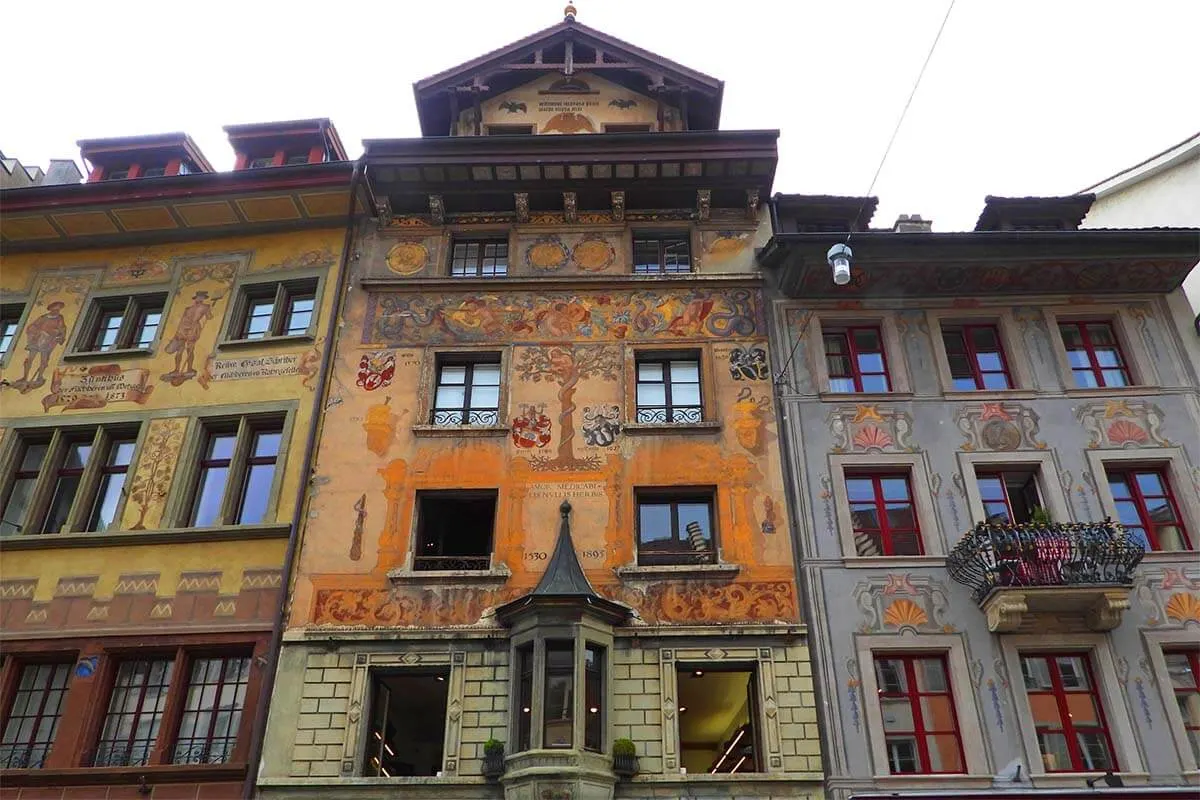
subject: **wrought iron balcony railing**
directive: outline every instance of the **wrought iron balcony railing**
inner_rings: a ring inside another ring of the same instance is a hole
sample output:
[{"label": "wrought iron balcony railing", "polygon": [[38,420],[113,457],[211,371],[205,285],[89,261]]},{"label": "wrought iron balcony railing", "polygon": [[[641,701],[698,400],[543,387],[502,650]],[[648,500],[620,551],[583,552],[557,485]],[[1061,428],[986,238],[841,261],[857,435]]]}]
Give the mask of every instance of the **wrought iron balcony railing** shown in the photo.
[{"label": "wrought iron balcony railing", "polygon": [[1142,544],[1127,533],[1121,525],[1107,519],[1101,523],[999,525],[980,522],[958,542],[947,559],[948,572],[954,580],[972,588],[975,601],[980,604],[997,588],[1036,587],[1107,586],[1129,587],[1132,583],[1134,571],[1145,553]]}]

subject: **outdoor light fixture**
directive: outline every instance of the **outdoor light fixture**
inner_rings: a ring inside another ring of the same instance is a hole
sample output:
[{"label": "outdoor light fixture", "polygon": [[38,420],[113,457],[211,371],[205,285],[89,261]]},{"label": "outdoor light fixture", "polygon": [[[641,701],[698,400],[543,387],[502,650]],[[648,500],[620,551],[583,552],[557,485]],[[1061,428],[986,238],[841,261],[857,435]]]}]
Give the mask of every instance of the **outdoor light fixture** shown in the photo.
[{"label": "outdoor light fixture", "polygon": [[851,278],[851,268],[852,250],[846,243],[839,243],[832,246],[827,253],[827,260],[832,269],[834,283],[840,286],[848,284]]}]

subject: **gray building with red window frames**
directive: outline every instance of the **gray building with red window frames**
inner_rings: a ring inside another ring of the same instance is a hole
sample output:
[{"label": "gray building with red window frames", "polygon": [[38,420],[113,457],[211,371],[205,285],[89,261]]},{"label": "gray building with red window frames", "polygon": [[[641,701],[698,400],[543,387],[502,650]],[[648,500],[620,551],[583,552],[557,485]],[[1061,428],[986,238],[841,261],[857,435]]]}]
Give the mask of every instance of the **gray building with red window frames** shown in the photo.
[{"label": "gray building with red window frames", "polygon": [[[768,275],[773,363],[808,625],[822,632],[813,651],[825,740],[828,797],[1069,796],[1095,785],[1109,796],[1191,796],[1200,778],[1200,354],[1180,284],[1200,258],[1200,230],[1079,230],[1092,198],[989,198],[974,232],[933,233],[929,221],[903,215],[891,229],[870,228],[876,198],[778,195],[771,202],[775,234],[757,256]],[[831,245],[848,242],[854,253],[850,283],[836,286],[825,256]]]}]

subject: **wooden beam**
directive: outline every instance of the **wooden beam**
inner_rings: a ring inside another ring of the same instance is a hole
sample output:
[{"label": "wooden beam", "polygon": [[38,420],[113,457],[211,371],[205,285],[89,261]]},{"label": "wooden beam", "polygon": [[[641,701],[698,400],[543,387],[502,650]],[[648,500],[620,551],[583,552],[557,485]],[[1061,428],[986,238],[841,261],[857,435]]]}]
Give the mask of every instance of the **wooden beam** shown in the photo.
[{"label": "wooden beam", "polygon": [[[533,63],[512,63],[501,65],[497,71],[526,71],[533,70],[556,71],[564,71],[568,65],[564,62],[555,63],[545,62],[537,62]],[[612,70],[644,70],[643,65],[629,62],[617,62],[595,63],[585,62],[588,71],[596,71],[601,69]]]}]

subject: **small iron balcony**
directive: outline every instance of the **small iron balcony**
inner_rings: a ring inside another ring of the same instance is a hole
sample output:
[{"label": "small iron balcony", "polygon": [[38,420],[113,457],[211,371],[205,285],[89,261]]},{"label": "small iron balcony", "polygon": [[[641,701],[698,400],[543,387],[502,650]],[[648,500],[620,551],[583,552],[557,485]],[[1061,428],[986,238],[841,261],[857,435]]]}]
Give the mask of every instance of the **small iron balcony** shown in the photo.
[{"label": "small iron balcony", "polygon": [[1054,524],[978,524],[959,541],[947,558],[948,570],[953,579],[973,589],[973,598],[987,615],[989,628],[993,632],[1016,631],[1029,612],[1059,616],[1081,613],[1088,628],[1107,631],[1119,625],[1122,612],[1128,608],[1134,573],[1144,554],[1143,546],[1118,524],[1106,519],[1103,523]]}]

